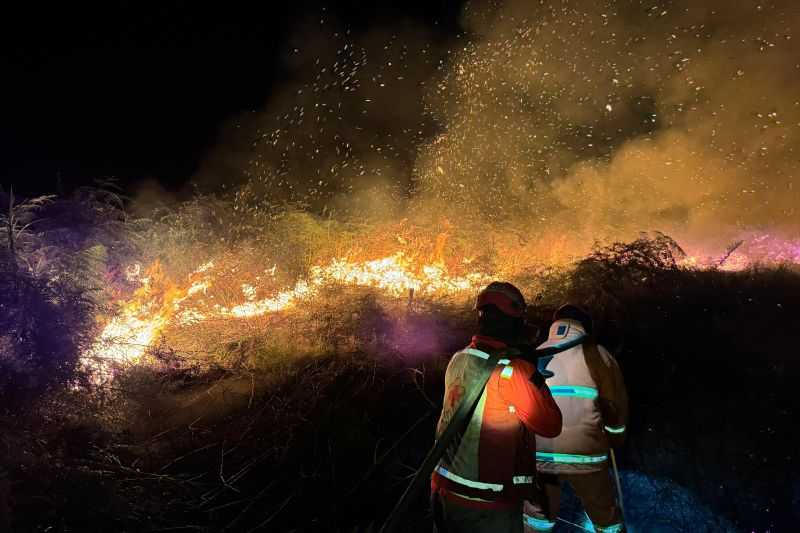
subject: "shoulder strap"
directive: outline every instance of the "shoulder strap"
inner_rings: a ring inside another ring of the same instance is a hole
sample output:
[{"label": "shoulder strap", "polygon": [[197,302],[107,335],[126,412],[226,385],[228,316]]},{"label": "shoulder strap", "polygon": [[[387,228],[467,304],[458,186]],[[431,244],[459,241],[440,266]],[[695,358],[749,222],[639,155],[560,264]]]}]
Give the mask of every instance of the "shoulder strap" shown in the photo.
[{"label": "shoulder strap", "polygon": [[466,391],[450,422],[433,446],[415,475],[381,529],[379,533],[389,533],[395,531],[399,525],[398,518],[406,512],[412,496],[419,492],[423,487],[428,485],[430,476],[452,440],[465,429],[488,382],[502,355],[506,354],[506,351],[491,351],[484,365],[481,365],[473,383],[473,387]]}]

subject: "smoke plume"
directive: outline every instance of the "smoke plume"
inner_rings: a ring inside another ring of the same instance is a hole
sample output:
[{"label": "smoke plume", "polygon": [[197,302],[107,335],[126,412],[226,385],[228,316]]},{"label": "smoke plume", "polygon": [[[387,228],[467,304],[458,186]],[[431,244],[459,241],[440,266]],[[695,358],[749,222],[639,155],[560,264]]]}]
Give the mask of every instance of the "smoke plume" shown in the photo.
[{"label": "smoke plume", "polygon": [[[262,111],[237,120],[236,139],[224,141],[201,177],[207,180],[248,180],[274,201],[301,202],[317,214],[361,220],[410,218],[424,223],[443,218],[511,230],[530,239],[552,242],[557,236],[579,251],[599,240],[627,239],[642,231],[659,230],[684,240],[722,247],[745,232],[769,232],[791,238],[799,230],[798,152],[800,57],[800,10],[792,0],[769,2],[568,2],[472,2],[463,9],[463,34],[446,39],[412,27],[353,35],[325,21],[308,24],[287,47],[286,67],[292,78]],[[233,162],[222,176],[214,162]]]}]

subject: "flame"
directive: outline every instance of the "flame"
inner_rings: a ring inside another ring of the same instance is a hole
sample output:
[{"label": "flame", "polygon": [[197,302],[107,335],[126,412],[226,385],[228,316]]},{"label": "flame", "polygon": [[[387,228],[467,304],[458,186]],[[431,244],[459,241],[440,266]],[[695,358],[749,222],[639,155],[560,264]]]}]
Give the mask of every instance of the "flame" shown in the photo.
[{"label": "flame", "polygon": [[[402,252],[398,252],[391,256],[364,262],[352,262],[342,258],[332,260],[327,266],[316,266],[311,269],[309,278],[299,280],[292,289],[281,292],[274,296],[257,301],[249,301],[230,309],[219,308],[219,315],[240,318],[252,317],[287,309],[299,301],[313,297],[318,294],[320,288],[336,284],[377,288],[389,296],[400,297],[410,292],[427,296],[449,296],[475,289],[488,282],[490,276],[476,271],[463,276],[451,276],[442,261],[424,265],[419,269],[414,269],[414,262]],[[248,291],[248,295],[252,295],[253,291]]]},{"label": "flame", "polygon": [[[310,268],[307,275],[281,290],[276,286],[280,265],[260,270],[249,277],[236,266],[225,269],[225,260],[220,258],[221,264],[209,261],[200,265],[181,283],[175,283],[166,275],[160,262],[156,261],[144,270],[137,264],[126,269],[128,280],[140,284],[129,299],[123,303],[115,317],[106,324],[93,346],[84,357],[85,364],[100,361],[101,373],[107,374],[103,361],[114,364],[140,361],[168,327],[184,327],[212,320],[233,320],[248,319],[289,310],[300,303],[319,297],[323,289],[333,286],[356,286],[376,289],[389,297],[401,298],[416,295],[427,298],[452,297],[473,293],[493,279],[492,274],[474,269],[474,257],[466,255],[452,262],[454,269],[466,271],[460,274],[450,273],[444,259],[444,249],[449,234],[445,231],[436,237],[429,262],[420,263],[419,255],[413,256],[401,251],[375,259],[361,260],[339,257]],[[743,270],[759,262],[787,262],[800,263],[800,240],[790,241],[764,234],[750,236],[717,255],[698,253],[705,248],[697,246],[679,263],[683,268],[696,269]],[[224,291],[226,275],[233,275],[234,296],[230,298]],[[517,257],[518,267],[542,262]],[[560,250],[565,243],[553,240],[551,249]]]},{"label": "flame", "polygon": [[[245,319],[283,311],[318,295],[322,288],[334,285],[345,285],[374,288],[391,297],[402,297],[412,293],[429,297],[454,295],[475,290],[488,282],[489,276],[478,271],[459,276],[451,275],[441,258],[445,237],[437,241],[436,259],[433,263],[417,266],[414,260],[402,252],[378,259],[363,261],[353,261],[346,258],[336,258],[324,265],[312,267],[307,277],[296,281],[292,287],[257,300],[259,289],[253,282],[239,284],[243,301],[233,306],[214,305],[210,307],[195,304],[193,297],[205,295],[214,285],[214,262],[208,262],[197,268],[189,277],[183,288],[174,285],[165,275],[161,265],[157,260],[139,277],[140,267],[130,267],[129,272],[136,274],[141,285],[121,308],[117,316],[104,327],[94,346],[86,356],[86,360],[122,363],[139,361],[167,326],[171,324],[186,325],[195,324],[211,319]],[[265,272],[274,277],[277,266]]]},{"label": "flame", "polygon": [[134,362],[140,359],[180,308],[182,302],[192,295],[206,290],[210,284],[207,280],[196,279],[197,275],[209,269],[214,264],[210,263],[203,264],[190,276],[188,287],[182,289],[173,284],[165,274],[160,261],[156,260],[145,271],[142,276],[140,264],[133,265],[127,269],[128,281],[137,282],[141,285],[135,290],[131,298],[121,306],[119,313],[103,329],[92,348],[84,358],[84,364],[98,366],[97,361]]}]

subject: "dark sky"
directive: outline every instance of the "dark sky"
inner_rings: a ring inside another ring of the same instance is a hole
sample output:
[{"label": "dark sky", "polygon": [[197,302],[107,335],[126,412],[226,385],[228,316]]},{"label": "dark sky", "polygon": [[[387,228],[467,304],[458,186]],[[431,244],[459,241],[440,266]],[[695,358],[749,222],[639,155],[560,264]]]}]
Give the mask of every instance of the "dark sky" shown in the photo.
[{"label": "dark sky", "polygon": [[458,32],[459,0],[406,0],[399,2],[370,3],[353,0],[323,3],[311,1],[273,2],[198,2],[169,0],[150,3],[118,0],[102,2],[25,3],[25,8],[5,9],[0,20],[0,78],[3,82],[0,116],[0,185],[33,193],[54,191],[59,173],[66,188],[102,177],[115,176],[124,186],[144,178],[155,178],[170,189],[186,183],[215,142],[221,125],[237,113],[261,107],[285,76],[279,61],[294,26],[312,17],[330,17],[357,33],[378,24],[418,24],[445,36]]}]

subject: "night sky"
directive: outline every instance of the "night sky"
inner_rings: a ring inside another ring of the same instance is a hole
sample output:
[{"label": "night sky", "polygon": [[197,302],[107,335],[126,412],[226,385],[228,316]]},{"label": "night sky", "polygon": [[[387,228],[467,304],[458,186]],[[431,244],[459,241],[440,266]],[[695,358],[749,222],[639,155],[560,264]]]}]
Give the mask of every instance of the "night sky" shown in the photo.
[{"label": "night sky", "polygon": [[120,1],[42,4],[28,3],[15,10],[5,9],[0,24],[0,71],[4,80],[0,127],[0,185],[31,193],[54,192],[59,174],[65,189],[106,177],[116,177],[124,187],[144,179],[153,179],[170,189],[178,190],[187,183],[218,139],[221,126],[239,114],[261,108],[288,74],[281,61],[294,27],[315,18],[331,18],[341,27],[359,33],[378,25],[402,24],[423,27],[434,35],[449,36],[457,32],[461,4],[458,0],[386,2],[394,8],[351,0],[325,4],[313,1],[217,3],[170,1],[148,3]]}]

